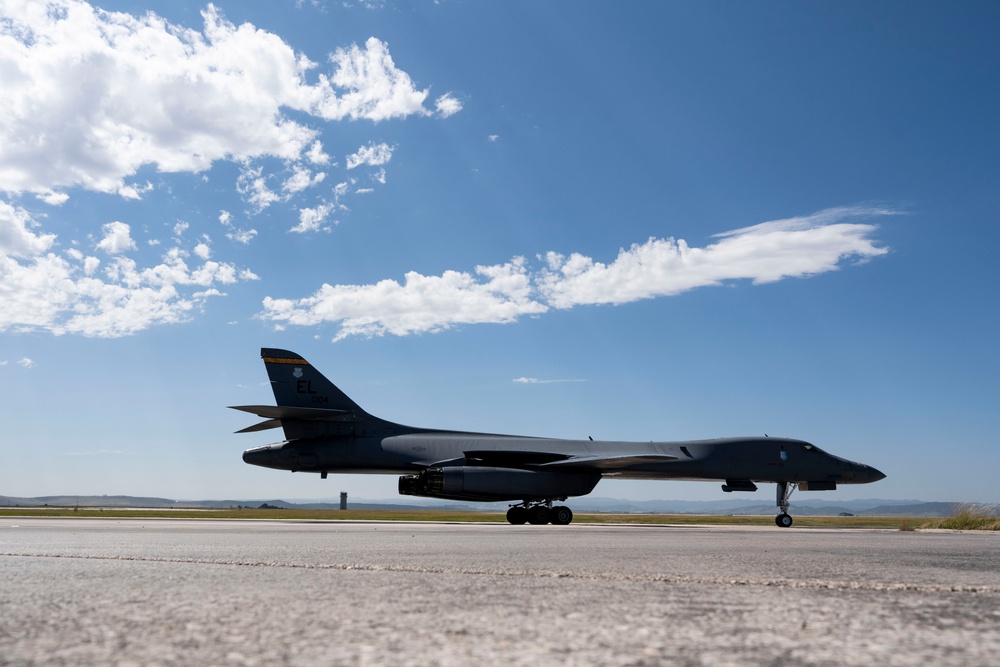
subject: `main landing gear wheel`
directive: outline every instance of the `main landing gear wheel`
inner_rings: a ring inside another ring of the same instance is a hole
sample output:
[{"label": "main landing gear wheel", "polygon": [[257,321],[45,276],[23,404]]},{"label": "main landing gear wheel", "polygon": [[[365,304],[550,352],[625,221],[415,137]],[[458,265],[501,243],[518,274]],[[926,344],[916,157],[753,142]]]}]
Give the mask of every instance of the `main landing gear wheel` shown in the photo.
[{"label": "main landing gear wheel", "polygon": [[509,507],[506,514],[506,518],[509,523],[515,525],[521,525],[528,523],[535,525],[542,525],[550,523],[554,525],[567,525],[573,520],[573,513],[570,508],[562,505],[552,506],[552,499],[545,502],[533,504],[529,501]]},{"label": "main landing gear wheel", "polygon": [[775,520],[777,527],[787,528],[791,526],[793,522],[792,518],[789,514],[785,513],[781,513],[776,516]]},{"label": "main landing gear wheel", "polygon": [[567,525],[572,521],[573,513],[570,508],[563,506],[554,506],[551,511],[551,516],[550,520],[553,525]]},{"label": "main landing gear wheel", "polygon": [[545,505],[536,505],[531,507],[527,511],[527,521],[534,525],[543,525],[549,523],[551,515],[550,509]]},{"label": "main landing gear wheel", "polygon": [[517,506],[513,506],[509,508],[506,514],[507,521],[511,524],[516,525],[521,525],[525,524],[528,518],[527,511],[525,507],[519,505]]}]

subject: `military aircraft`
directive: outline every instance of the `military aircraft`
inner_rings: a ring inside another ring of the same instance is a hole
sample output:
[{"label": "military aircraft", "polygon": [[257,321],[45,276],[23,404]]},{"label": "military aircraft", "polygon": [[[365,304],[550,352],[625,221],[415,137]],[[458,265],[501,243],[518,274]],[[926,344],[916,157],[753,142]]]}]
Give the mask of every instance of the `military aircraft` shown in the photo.
[{"label": "military aircraft", "polygon": [[674,442],[628,442],[558,439],[417,428],[390,422],[368,414],[297,353],[264,347],[261,351],[277,406],[230,406],[267,420],[236,432],[252,432],[281,427],[287,440],[244,451],[243,462],[273,469],[319,473],[324,480],[329,473],[399,474],[399,494],[468,501],[513,501],[505,515],[511,524],[569,524],[574,516],[569,507],[552,503],[589,494],[603,477],[627,479],[720,480],[724,492],[756,492],[758,482],[777,483],[777,526],[789,528],[793,521],[788,513],[790,496],[795,487],[803,491],[835,490],[838,484],[860,484],[878,481],[886,476],[874,467],[836,457],[805,441],[774,437],[750,437]]}]

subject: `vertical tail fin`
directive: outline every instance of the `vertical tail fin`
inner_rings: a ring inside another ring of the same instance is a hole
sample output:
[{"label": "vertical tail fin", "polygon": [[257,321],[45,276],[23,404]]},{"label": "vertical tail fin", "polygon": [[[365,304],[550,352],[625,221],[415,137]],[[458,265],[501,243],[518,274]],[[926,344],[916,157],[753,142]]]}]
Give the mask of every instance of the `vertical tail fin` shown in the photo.
[{"label": "vertical tail fin", "polygon": [[287,350],[268,348],[261,348],[261,356],[265,365],[275,398],[277,406],[286,407],[332,409],[349,412],[360,418],[368,416],[360,407],[301,356]]},{"label": "vertical tail fin", "polygon": [[356,437],[365,424],[384,423],[368,414],[300,356],[292,352],[279,349],[263,348],[261,352],[277,404],[273,406],[230,406],[235,409],[257,415],[268,420],[236,432],[241,433],[258,431],[282,427],[288,440],[322,437]]}]

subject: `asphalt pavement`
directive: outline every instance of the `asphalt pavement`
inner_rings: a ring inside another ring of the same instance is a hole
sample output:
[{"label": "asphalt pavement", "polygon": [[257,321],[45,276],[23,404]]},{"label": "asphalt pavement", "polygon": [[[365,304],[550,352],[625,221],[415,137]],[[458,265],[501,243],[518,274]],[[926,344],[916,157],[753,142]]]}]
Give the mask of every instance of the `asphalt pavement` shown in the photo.
[{"label": "asphalt pavement", "polygon": [[1000,665],[1000,534],[759,527],[451,524],[270,521],[50,519],[0,518],[0,665],[262,665]]}]

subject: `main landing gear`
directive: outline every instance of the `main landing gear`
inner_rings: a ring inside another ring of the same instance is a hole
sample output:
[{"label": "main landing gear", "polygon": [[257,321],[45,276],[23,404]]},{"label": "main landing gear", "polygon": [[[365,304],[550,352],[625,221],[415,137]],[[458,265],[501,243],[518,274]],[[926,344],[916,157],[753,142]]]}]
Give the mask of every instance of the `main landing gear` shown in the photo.
[{"label": "main landing gear", "polygon": [[777,494],[776,503],[781,512],[776,516],[775,522],[778,527],[786,528],[791,527],[793,520],[788,511],[790,504],[789,499],[796,486],[787,482],[777,482]]},{"label": "main landing gear", "polygon": [[567,525],[572,521],[573,513],[569,507],[559,505],[553,506],[553,498],[542,502],[525,501],[520,504],[511,506],[506,513],[507,520],[510,524],[521,525],[528,523],[535,525],[542,525],[550,523],[554,525]]}]

